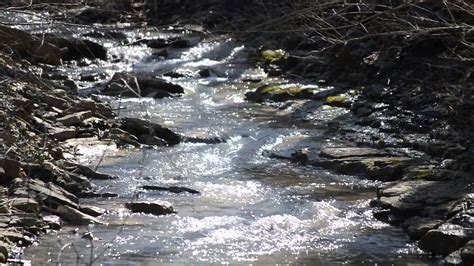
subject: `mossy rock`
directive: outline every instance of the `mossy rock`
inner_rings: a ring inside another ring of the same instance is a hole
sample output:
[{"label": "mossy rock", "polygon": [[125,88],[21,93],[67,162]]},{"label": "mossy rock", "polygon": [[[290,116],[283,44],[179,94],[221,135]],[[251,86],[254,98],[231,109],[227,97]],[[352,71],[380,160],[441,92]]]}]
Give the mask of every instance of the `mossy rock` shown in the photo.
[{"label": "mossy rock", "polygon": [[289,55],[283,50],[279,49],[277,50],[265,50],[261,51],[261,60],[265,62],[266,63],[275,63],[283,61],[287,59]]},{"label": "mossy rock", "polygon": [[326,105],[339,107],[350,108],[352,104],[350,99],[348,97],[340,95],[335,95],[337,96],[330,96],[326,97],[325,102]]},{"label": "mossy rock", "polygon": [[256,91],[247,93],[245,98],[250,101],[257,102],[271,101],[274,102],[282,102],[290,100],[301,99],[311,99],[314,95],[311,89],[307,88],[303,88],[300,86],[271,85],[270,85],[265,85],[256,89]]}]

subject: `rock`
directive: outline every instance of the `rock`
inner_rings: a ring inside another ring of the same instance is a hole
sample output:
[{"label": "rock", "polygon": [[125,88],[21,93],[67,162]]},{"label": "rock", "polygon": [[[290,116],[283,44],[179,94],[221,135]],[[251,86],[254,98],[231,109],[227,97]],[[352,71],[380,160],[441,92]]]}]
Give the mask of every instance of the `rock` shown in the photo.
[{"label": "rock", "polygon": [[388,157],[349,157],[340,159],[326,160],[320,160],[310,161],[309,164],[320,167],[336,171],[342,174],[355,175],[360,175],[372,180],[389,181],[397,180],[402,178],[404,169],[418,161],[407,157]]},{"label": "rock", "polygon": [[78,112],[73,114],[67,115],[60,118],[56,119],[56,122],[60,123],[65,126],[71,126],[80,124],[83,120],[90,118],[94,115],[93,114],[91,111],[81,111],[83,112]]},{"label": "rock", "polygon": [[[409,180],[387,183],[382,186],[377,190],[377,196],[381,207],[392,210],[394,213],[406,216],[414,215],[426,208],[428,210],[431,208],[437,207],[443,209],[450,209],[456,204],[456,200],[461,199],[465,193],[469,192],[469,184],[472,183],[468,180],[442,181]],[[433,216],[433,212],[428,212]]]},{"label": "rock", "polygon": [[59,205],[56,209],[57,214],[64,220],[68,222],[69,224],[74,225],[81,225],[96,224],[100,224],[100,222],[93,217],[78,210],[69,206],[63,205],[65,206]]},{"label": "rock", "polygon": [[14,229],[9,228],[7,229],[0,229],[0,239],[6,239],[17,244],[19,246],[27,246],[32,244],[33,242],[31,238],[19,232]]},{"label": "rock", "polygon": [[87,206],[81,205],[80,207],[80,211],[84,213],[93,217],[97,217],[103,215],[105,212],[105,210],[101,208],[93,206]]},{"label": "rock", "polygon": [[75,128],[66,128],[54,127],[50,129],[49,128],[49,132],[53,138],[59,141],[64,141],[70,139],[72,139],[78,137],[79,133],[79,131]]},{"label": "rock", "polygon": [[155,201],[153,202],[136,202],[126,203],[126,205],[125,206],[133,212],[136,213],[138,212],[143,213],[158,215],[164,215],[176,213],[176,212],[170,203],[165,201]]},{"label": "rock", "polygon": [[444,258],[444,265],[447,266],[456,266],[454,265],[462,266],[464,265],[462,261],[462,259],[460,255],[460,250],[456,250]]},{"label": "rock", "polygon": [[27,213],[37,213],[40,209],[39,203],[35,200],[30,198],[11,198],[10,201],[10,206],[19,210],[23,211]]},{"label": "rock", "polygon": [[148,121],[137,118],[123,118],[121,121],[121,129],[122,129],[137,137],[139,142],[143,144],[151,145],[155,145],[157,140],[152,137],[156,137],[160,139],[165,141],[167,145],[175,145],[181,142],[181,137],[175,133],[170,130],[159,125]]},{"label": "rock", "polygon": [[72,194],[61,188],[57,186],[52,183],[45,183],[39,180],[34,179],[30,179],[27,184],[27,188],[31,191],[36,192],[44,205],[50,206],[54,208],[60,205],[65,205],[73,207],[78,209],[78,199]]},{"label": "rock", "polygon": [[107,180],[119,178],[116,176],[110,175],[102,173],[95,171],[90,168],[86,166],[77,164],[72,164],[71,162],[71,166],[74,168],[71,172],[79,174],[93,180]]},{"label": "rock", "polygon": [[390,155],[386,152],[382,150],[370,148],[347,147],[343,147],[345,148],[325,148],[321,150],[320,155],[322,157],[333,159],[339,159],[351,157],[373,157],[378,156],[376,157],[384,156],[388,156]]},{"label": "rock", "polygon": [[167,187],[157,186],[150,185],[146,185],[141,187],[141,188],[146,190],[163,191],[167,191],[173,193],[181,193],[186,192],[192,194],[200,194],[200,192],[196,190],[184,187],[173,186]]},{"label": "rock", "polygon": [[287,59],[289,55],[283,50],[280,49],[276,50],[265,50],[261,51],[261,60],[266,63],[277,63],[283,61]]},{"label": "rock", "polygon": [[68,52],[63,52],[62,57],[63,60],[78,60],[84,58],[88,58],[93,59],[97,58],[103,60],[107,60],[107,50],[103,46],[88,40],[80,40],[72,38],[68,38],[68,39],[54,35],[46,34],[48,35],[41,35],[41,38],[44,38],[45,41],[54,45],[62,49],[66,49]]},{"label": "rock", "polygon": [[[5,184],[4,181],[10,182],[13,178],[19,177],[18,176],[20,172],[20,162],[17,161],[12,159],[7,158],[0,156],[0,167],[4,171],[0,172],[0,179],[1,177],[0,183]],[[6,180],[2,179],[4,178],[8,179]]]},{"label": "rock", "polygon": [[47,224],[50,229],[55,230],[60,230],[61,228],[61,224],[60,217],[56,215],[47,215],[43,217],[43,221]]},{"label": "rock", "polygon": [[190,132],[186,133],[186,136],[181,137],[181,141],[184,142],[194,143],[215,144],[224,143],[227,141],[223,138],[218,136],[214,136],[207,132],[203,131],[197,131],[193,132]]},{"label": "rock", "polygon": [[470,228],[465,228],[461,226],[447,223],[442,225],[437,229],[431,230],[427,232],[425,236],[421,239],[419,243],[419,247],[423,250],[430,252],[436,255],[443,255],[445,256],[458,249],[462,247],[470,240],[474,238],[474,229]]},{"label": "rock", "polygon": [[277,85],[265,85],[258,88],[253,92],[249,92],[245,94],[247,100],[255,102],[262,102],[266,101],[281,102],[298,99],[311,99],[314,95],[313,89],[307,88],[303,88],[299,86]]},{"label": "rock", "polygon": [[344,96],[339,95],[337,96],[330,96],[326,97],[325,102],[326,105],[334,106],[337,107],[350,108],[352,104],[352,103],[349,98]]},{"label": "rock", "polygon": [[0,240],[0,263],[6,263],[9,256],[10,246],[9,244],[4,242],[5,241]]},{"label": "rock", "polygon": [[24,31],[3,26],[0,26],[0,39],[2,40],[2,44],[0,44],[0,47],[5,47],[23,57],[29,57],[36,61],[48,64],[55,65],[61,65],[61,57],[65,51],[54,45],[28,33]]},{"label": "rock", "polygon": [[474,240],[469,240],[466,245],[461,249],[460,254],[462,261],[464,264],[465,265],[474,265]]},{"label": "rock", "polygon": [[82,198],[114,198],[118,197],[118,194],[110,192],[102,192],[86,191],[87,192],[82,192],[81,195]]},{"label": "rock", "polygon": [[425,235],[428,231],[436,228],[441,224],[443,223],[443,220],[434,219],[426,217],[422,217],[416,216],[405,221],[403,225],[403,227],[404,231],[408,234],[411,239],[419,239]]},{"label": "rock", "polygon": [[184,90],[181,86],[170,83],[162,79],[156,78],[150,75],[127,73],[123,72],[121,73],[115,73],[111,80],[103,91],[104,94],[113,96],[134,97],[149,97],[158,98],[171,97],[174,95],[184,93]]},{"label": "rock", "polygon": [[191,40],[185,39],[181,37],[171,37],[173,38],[164,39],[160,39],[146,40],[140,41],[145,43],[148,47],[158,49],[170,47],[171,48],[188,48],[192,47],[193,44]]}]

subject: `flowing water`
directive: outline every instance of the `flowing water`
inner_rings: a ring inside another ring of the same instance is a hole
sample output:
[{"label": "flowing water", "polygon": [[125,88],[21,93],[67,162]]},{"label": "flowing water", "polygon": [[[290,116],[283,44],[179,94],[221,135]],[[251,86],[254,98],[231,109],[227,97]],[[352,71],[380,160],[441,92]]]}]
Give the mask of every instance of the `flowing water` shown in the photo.
[{"label": "flowing water", "polygon": [[[298,165],[261,156],[264,151],[288,146],[293,148],[301,145],[316,149],[325,146],[336,145],[326,133],[325,123],[346,113],[345,109],[318,107],[312,113],[310,122],[301,122],[288,112],[275,107],[245,102],[244,93],[258,86],[248,80],[264,79],[263,83],[284,81],[267,78],[261,70],[245,63],[248,53],[245,46],[229,38],[200,40],[192,49],[170,49],[167,59],[154,55],[155,50],[137,45],[124,45],[117,41],[91,40],[103,42],[109,49],[109,58],[117,58],[116,63],[106,62],[84,66],[72,65],[57,70],[76,80],[84,93],[104,85],[115,71],[133,71],[153,74],[159,76],[170,71],[179,71],[187,75],[172,81],[183,86],[186,92],[182,97],[163,99],[107,99],[120,110],[120,116],[142,117],[165,126],[183,135],[207,135],[222,137],[226,142],[218,144],[203,144],[183,143],[176,146],[145,149],[131,149],[119,152],[108,151],[98,170],[119,176],[116,180],[94,182],[100,190],[119,194],[118,198],[82,199],[81,203],[105,208],[109,211],[100,220],[107,224],[76,228],[66,226],[61,231],[42,237],[38,244],[26,249],[22,257],[37,265],[59,262],[63,264],[87,263],[132,265],[171,264],[183,265],[202,264],[272,264],[299,263],[311,265],[347,264],[392,264],[403,265],[424,263],[424,259],[412,241],[408,240],[401,230],[374,219],[369,202],[375,195],[376,183],[356,177],[339,175],[320,169]],[[129,213],[123,206],[135,196],[140,200],[162,200],[171,202],[178,214],[162,216]],[[158,192],[139,190],[140,185],[182,186],[198,190],[201,194]],[[173,34],[140,29],[136,30],[124,30],[129,39],[161,36]],[[104,76],[96,83],[80,82],[80,75],[98,73]],[[80,159],[92,165],[98,161],[97,153],[92,153]],[[200,78],[196,71],[211,68],[211,78]],[[94,240],[83,238],[85,231],[93,232]]]}]

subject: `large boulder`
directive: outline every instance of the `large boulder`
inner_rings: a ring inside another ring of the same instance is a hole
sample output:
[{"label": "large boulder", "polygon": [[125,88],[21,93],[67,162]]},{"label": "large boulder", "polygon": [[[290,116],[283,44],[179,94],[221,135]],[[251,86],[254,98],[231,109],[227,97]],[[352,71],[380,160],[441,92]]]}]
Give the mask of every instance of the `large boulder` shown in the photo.
[{"label": "large boulder", "polygon": [[135,213],[142,213],[158,215],[164,215],[176,213],[175,209],[173,207],[169,202],[163,201],[156,201],[152,202],[136,202],[126,203],[126,207],[131,211]]},{"label": "large boulder", "polygon": [[181,86],[170,83],[164,80],[149,75],[128,73],[123,72],[121,73],[115,73],[111,80],[102,92],[107,95],[113,96],[132,97],[151,97],[156,98],[173,97],[173,95],[184,93],[184,89]]}]

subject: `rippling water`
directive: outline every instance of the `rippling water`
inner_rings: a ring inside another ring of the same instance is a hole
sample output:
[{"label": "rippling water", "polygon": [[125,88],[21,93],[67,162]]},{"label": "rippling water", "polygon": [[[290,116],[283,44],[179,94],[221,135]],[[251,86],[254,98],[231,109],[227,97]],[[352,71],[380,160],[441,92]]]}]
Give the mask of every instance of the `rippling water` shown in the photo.
[{"label": "rippling water", "polygon": [[[324,122],[346,113],[345,109],[322,107],[312,114],[312,123],[297,122],[290,114],[276,108],[244,102],[244,93],[257,85],[242,81],[251,78],[262,78],[271,82],[261,71],[245,64],[246,48],[229,38],[217,41],[203,41],[193,48],[172,50],[166,60],[152,57],[153,50],[143,47],[120,45],[108,42],[109,56],[121,58],[120,63],[105,63],[83,67],[72,67],[59,70],[73,76],[83,73],[103,73],[107,79],[116,71],[129,70],[157,74],[179,70],[191,76],[172,80],[186,88],[183,97],[156,100],[144,99],[111,101],[121,109],[120,116],[144,117],[185,135],[203,133],[226,138],[227,142],[213,145],[184,143],[173,147],[127,151],[126,155],[109,152],[99,170],[120,176],[117,180],[95,182],[102,191],[118,193],[120,198],[106,199],[83,199],[82,203],[102,207],[110,211],[100,219],[108,225],[96,225],[77,229],[66,227],[56,234],[43,236],[39,245],[26,249],[24,256],[35,265],[58,262],[66,264],[94,262],[104,264],[138,265],[161,264],[258,264],[295,263],[323,265],[345,263],[354,264],[395,263],[399,265],[424,262],[414,245],[400,230],[375,220],[368,204],[374,194],[376,183],[355,177],[338,175],[319,169],[292,164],[263,157],[262,152],[285,144],[288,140],[295,139],[295,144],[317,148],[331,144],[323,129]],[[138,193],[139,200],[163,200],[171,202],[178,212],[174,215],[162,216],[131,214],[122,206]],[[145,185],[184,186],[201,191],[200,195],[142,191],[137,187]],[[209,78],[198,78],[195,72],[210,68],[215,75]],[[143,30],[128,31],[130,37],[148,35]],[[80,238],[89,229],[96,238],[92,241]],[[91,89],[91,84],[80,84],[84,91]],[[92,85],[101,86],[104,80]]]}]

